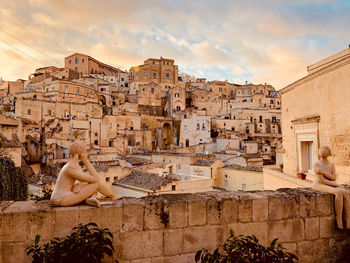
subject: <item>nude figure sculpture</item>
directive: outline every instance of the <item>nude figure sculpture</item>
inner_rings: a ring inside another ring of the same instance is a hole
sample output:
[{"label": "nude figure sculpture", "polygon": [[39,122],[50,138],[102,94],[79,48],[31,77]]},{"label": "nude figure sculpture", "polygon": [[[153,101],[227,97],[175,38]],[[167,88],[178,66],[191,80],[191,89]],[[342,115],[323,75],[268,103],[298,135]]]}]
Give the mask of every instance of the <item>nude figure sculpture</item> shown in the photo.
[{"label": "nude figure sculpture", "polygon": [[313,189],[323,192],[330,193],[335,195],[335,206],[336,220],[338,228],[343,229],[343,209],[345,213],[346,228],[350,230],[350,192],[343,186],[335,182],[336,176],[334,165],[328,161],[328,158],[331,154],[331,149],[327,146],[322,146],[319,151],[320,160],[313,165],[313,168],[316,176],[312,186]]},{"label": "nude figure sculpture", "polygon": [[[59,174],[54,191],[53,192],[50,200],[53,205],[58,206],[70,206],[78,204],[84,201],[88,204],[94,206],[99,207],[100,203],[96,196],[97,191],[113,200],[120,198],[120,196],[116,195],[106,184],[102,178],[98,174],[88,159],[85,142],[77,141],[73,142],[69,150],[70,158],[68,162],[64,165]],[[80,160],[82,162],[89,173],[84,173],[82,169],[79,165]]]}]

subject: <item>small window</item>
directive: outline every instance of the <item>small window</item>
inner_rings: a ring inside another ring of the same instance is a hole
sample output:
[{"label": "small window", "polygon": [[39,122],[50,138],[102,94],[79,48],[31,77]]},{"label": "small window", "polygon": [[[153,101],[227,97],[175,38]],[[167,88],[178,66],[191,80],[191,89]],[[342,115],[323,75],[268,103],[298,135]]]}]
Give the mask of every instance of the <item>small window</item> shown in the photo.
[{"label": "small window", "polygon": [[272,98],[270,101],[270,104],[274,104],[274,100]]},{"label": "small window", "polygon": [[96,138],[98,135],[97,131],[95,134]]},{"label": "small window", "polygon": [[176,106],[176,111],[181,111],[181,107],[180,106]]},{"label": "small window", "polygon": [[246,184],[242,184],[242,190],[245,191],[246,191]]},{"label": "small window", "polygon": [[98,145],[98,140],[94,140],[94,144],[97,145]]},{"label": "small window", "polygon": [[106,182],[109,182],[110,181],[110,177],[106,177]]},{"label": "small window", "polygon": [[147,71],[143,71],[142,75],[143,73],[143,76],[148,76],[148,72]]},{"label": "small window", "polygon": [[75,60],[75,64],[78,64],[78,57],[76,57]]},{"label": "small window", "polygon": [[170,73],[166,72],[165,74],[165,78],[169,79],[170,77]]},{"label": "small window", "polygon": [[187,119],[187,115],[184,115],[184,119]]},{"label": "small window", "polygon": [[165,85],[166,90],[167,89],[170,89],[170,86],[169,85]]},{"label": "small window", "polygon": [[113,177],[114,181],[118,180],[117,179],[117,176]]},{"label": "small window", "polygon": [[153,72],[152,74],[152,78],[155,79],[157,78],[157,73]]},{"label": "small window", "polygon": [[151,93],[154,94],[154,88],[151,88]]},{"label": "small window", "polygon": [[78,71],[78,67],[75,67],[75,71],[79,72]]},{"label": "small window", "polygon": [[71,64],[71,60],[69,60],[69,64]]},{"label": "small window", "polygon": [[109,147],[112,147],[113,145],[113,141],[111,139],[109,142]]},{"label": "small window", "polygon": [[197,130],[200,130],[200,125],[201,124],[197,123]]},{"label": "small window", "polygon": [[262,118],[264,117],[260,116],[259,117],[259,122],[262,122],[263,119]]},{"label": "small window", "polygon": [[94,110],[94,105],[91,105],[91,112],[95,111]]},{"label": "small window", "polygon": [[179,97],[179,93],[175,93],[174,97],[175,95],[175,97]]},{"label": "small window", "polygon": [[82,59],[82,63],[84,63],[84,59]]},{"label": "small window", "polygon": [[31,115],[31,109],[28,109],[27,111],[27,115]]},{"label": "small window", "polygon": [[276,117],[273,116],[272,119],[272,123],[276,123],[277,120]]},{"label": "small window", "polygon": [[206,128],[206,126],[204,122],[202,125],[202,130],[205,130]]},{"label": "small window", "polygon": [[176,185],[172,185],[172,191],[175,191],[176,189]]},{"label": "small window", "polygon": [[76,93],[79,94],[79,89],[77,89]]},{"label": "small window", "polygon": [[222,92],[222,88],[219,88],[219,92]]},{"label": "small window", "polygon": [[121,78],[121,81],[124,81],[124,78]]}]

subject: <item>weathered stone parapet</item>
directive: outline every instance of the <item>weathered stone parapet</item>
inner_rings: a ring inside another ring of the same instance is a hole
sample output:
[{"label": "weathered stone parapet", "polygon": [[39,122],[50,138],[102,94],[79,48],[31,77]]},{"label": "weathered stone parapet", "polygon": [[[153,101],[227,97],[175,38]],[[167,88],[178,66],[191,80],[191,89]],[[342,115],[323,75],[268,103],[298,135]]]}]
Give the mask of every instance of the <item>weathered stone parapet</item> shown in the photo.
[{"label": "weathered stone parapet", "polygon": [[69,234],[72,228],[80,223],[96,222],[99,226],[109,228],[114,235],[114,241],[116,250],[115,257],[122,262],[194,262],[194,253],[201,248],[213,249],[221,245],[229,235],[229,230],[233,229],[236,234],[255,234],[264,245],[270,243],[274,238],[278,238],[288,250],[294,252],[305,262],[332,262],[341,254],[341,249],[348,241],[350,232],[337,230],[334,219],[333,196],[304,188],[297,189],[280,189],[276,191],[236,192],[211,192],[192,194],[163,195],[139,199],[133,198],[126,198],[116,201],[111,205],[95,208],[83,205],[65,208],[52,208],[47,201],[36,202],[32,201],[22,202],[0,202],[0,248],[1,254],[0,263],[23,262],[30,262],[30,258],[25,255],[24,249],[33,244],[36,234],[40,234],[43,242],[50,240],[54,237],[64,237]]}]

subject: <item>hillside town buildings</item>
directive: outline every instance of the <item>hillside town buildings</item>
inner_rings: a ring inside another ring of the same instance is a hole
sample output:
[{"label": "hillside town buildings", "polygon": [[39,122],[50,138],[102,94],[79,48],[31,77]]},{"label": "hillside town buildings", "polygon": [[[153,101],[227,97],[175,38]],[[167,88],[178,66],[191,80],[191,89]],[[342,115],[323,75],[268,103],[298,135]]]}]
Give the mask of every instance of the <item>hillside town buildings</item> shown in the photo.
[{"label": "hillside town buildings", "polygon": [[[208,81],[204,78],[195,78],[178,72],[178,67],[173,59],[159,58],[149,58],[141,65],[132,67],[128,72],[106,64],[90,56],[78,52],[64,58],[64,68],[50,66],[37,69],[27,80],[0,81],[0,132],[4,138],[4,145],[15,138],[17,147],[16,164],[24,167],[35,194],[40,194],[40,186],[53,185],[59,170],[69,157],[68,149],[73,141],[82,139],[90,148],[90,158],[103,178],[113,186],[115,190],[130,196],[153,195],[166,192],[174,193],[193,192],[215,189],[221,190],[238,189],[243,190],[262,189],[262,164],[275,164],[276,150],[281,144],[281,96],[272,86],[265,84],[250,84],[240,85],[223,81]],[[207,167],[204,175],[199,172],[200,167]],[[129,157],[135,158],[143,165],[137,165]]]}]

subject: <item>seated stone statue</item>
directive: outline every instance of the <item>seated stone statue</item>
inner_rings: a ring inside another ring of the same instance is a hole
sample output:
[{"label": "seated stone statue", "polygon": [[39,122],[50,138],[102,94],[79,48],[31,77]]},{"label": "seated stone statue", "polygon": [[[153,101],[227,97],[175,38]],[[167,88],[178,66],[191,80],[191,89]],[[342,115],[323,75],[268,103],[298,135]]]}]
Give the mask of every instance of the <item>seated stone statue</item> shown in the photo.
[{"label": "seated stone statue", "polygon": [[[60,171],[54,190],[51,196],[51,203],[56,206],[70,206],[78,204],[84,201],[88,204],[94,206],[99,207],[100,203],[96,196],[97,191],[113,200],[121,198],[113,192],[98,174],[88,159],[85,142],[77,141],[73,142],[69,150],[70,158]],[[80,160],[82,162],[89,173],[84,173],[79,164]]]},{"label": "seated stone statue", "polygon": [[336,220],[338,228],[343,229],[343,209],[345,213],[346,228],[350,230],[350,200],[349,191],[345,189],[345,187],[335,182],[336,176],[334,165],[328,161],[328,158],[331,154],[331,149],[327,146],[322,146],[319,151],[320,160],[313,165],[313,169],[316,176],[312,186],[313,189],[323,192],[330,193],[335,195],[335,206]]}]

